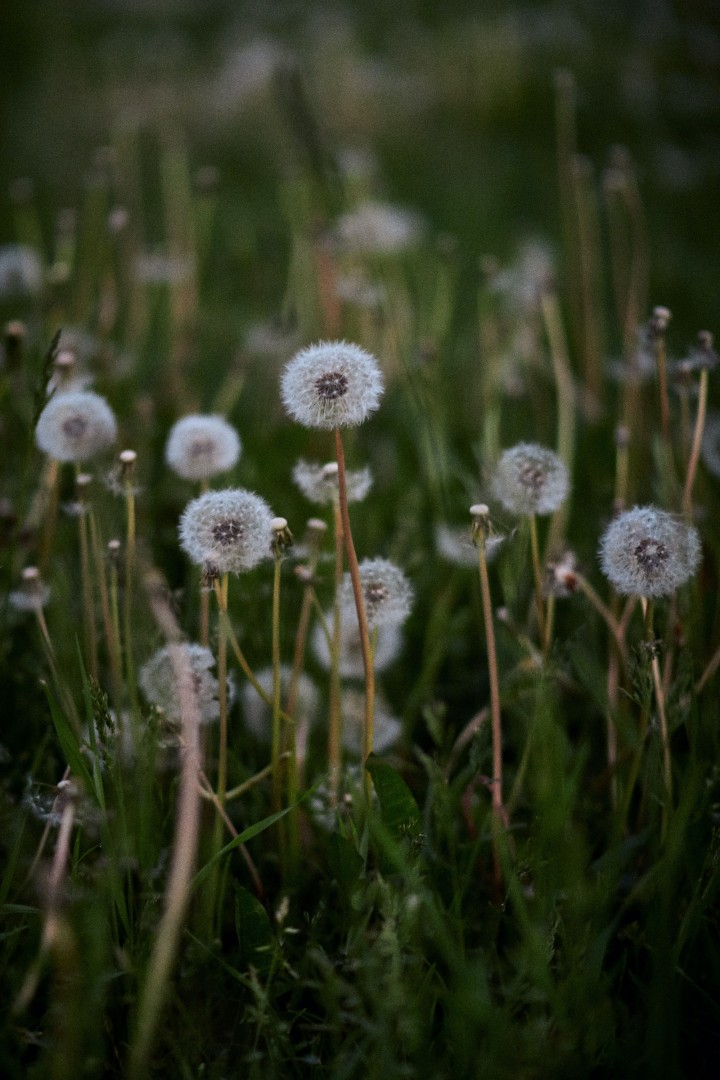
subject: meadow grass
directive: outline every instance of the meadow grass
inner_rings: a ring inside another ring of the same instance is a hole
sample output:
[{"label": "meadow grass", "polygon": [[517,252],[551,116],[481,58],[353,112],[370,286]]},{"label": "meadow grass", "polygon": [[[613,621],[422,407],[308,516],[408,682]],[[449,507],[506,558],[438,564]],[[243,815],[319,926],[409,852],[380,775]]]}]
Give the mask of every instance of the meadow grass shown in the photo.
[{"label": "meadow grass", "polygon": [[[28,191],[13,203],[13,251],[3,248],[5,340],[1,373],[3,456],[0,658],[3,684],[0,1067],[5,1076],[456,1078],[710,1076],[720,1040],[718,687],[718,474],[705,434],[718,363],[708,331],[684,341],[649,291],[652,269],[634,167],[625,153],[599,183],[576,153],[575,83],[565,71],[544,89],[556,104],[557,236],[471,267],[432,223],[387,202],[377,178],[343,161],[296,69],[275,56],[278,96],[297,141],[275,200],[284,212],[272,252],[234,232],[246,209],[211,176],[194,173],[174,119],[158,122],[149,151],[139,129],[111,132],[82,199],[49,245],[42,242],[42,207]],[[263,321],[237,320],[225,270],[240,259],[263,279],[251,299]],[[294,355],[323,340],[331,367],[299,388],[287,373]],[[140,157],[161,179],[150,192]],[[446,102],[462,92],[445,73]],[[349,396],[352,418],[334,411]]]}]

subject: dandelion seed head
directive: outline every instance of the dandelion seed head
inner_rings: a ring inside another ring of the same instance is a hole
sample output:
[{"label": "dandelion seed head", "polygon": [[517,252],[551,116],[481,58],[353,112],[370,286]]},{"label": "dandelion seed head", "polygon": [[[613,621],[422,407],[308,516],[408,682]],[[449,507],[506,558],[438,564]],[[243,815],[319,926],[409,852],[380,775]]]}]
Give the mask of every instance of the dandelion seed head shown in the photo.
[{"label": "dandelion seed head", "polygon": [[422,218],[417,212],[379,201],[365,201],[340,217],[335,230],[339,243],[344,249],[362,254],[397,255],[414,246],[422,239],[424,228]]},{"label": "dandelion seed head", "polygon": [[273,535],[272,526],[273,515],[267,503],[259,496],[243,489],[226,489],[205,493],[189,503],[181,516],[179,527],[180,545],[194,563],[212,568],[215,576],[228,572],[239,572],[251,569],[270,556]]},{"label": "dandelion seed head", "polygon": [[703,436],[701,452],[703,461],[708,470],[716,476],[720,478],[720,412],[712,412],[707,415]]},{"label": "dandelion seed head", "polygon": [[12,244],[0,246],[0,297],[14,297],[31,294],[36,294],[42,288],[43,278],[42,262],[38,253],[35,249],[27,245]]},{"label": "dandelion seed head", "polygon": [[[344,748],[353,755],[363,754],[365,696],[363,692],[349,687],[341,694],[341,709],[343,720],[343,728],[342,739]],[[383,753],[390,749],[402,736],[402,723],[392,712],[386,701],[378,694],[375,699],[375,705],[372,750],[377,753]]]},{"label": "dandelion seed head", "polygon": [[[308,462],[301,459],[294,466],[292,474],[293,480],[304,496],[310,501],[318,505],[329,505],[335,501],[339,491],[337,462],[333,462],[323,465]],[[348,503],[360,502],[366,497],[372,485],[372,475],[369,468],[345,471]]]},{"label": "dandelion seed head", "polygon": [[170,468],[184,479],[198,481],[207,480],[234,467],[241,455],[241,441],[235,429],[223,418],[217,415],[190,415],[176,422],[169,434],[165,450],[166,461]]},{"label": "dandelion seed head", "polygon": [[109,447],[116,440],[117,426],[113,412],[105,399],[96,393],[88,391],[71,391],[54,395],[43,409],[38,420],[35,433],[37,446],[52,458],[62,462],[78,462],[88,460]]},{"label": "dandelion seed head", "polygon": [[34,566],[28,566],[23,569],[21,577],[21,588],[13,591],[9,594],[9,602],[14,609],[21,612],[38,612],[48,603],[51,594],[50,589],[42,580],[39,568]]},{"label": "dandelion seed head", "polygon": [[201,723],[206,724],[216,721],[219,717],[219,682],[211,670],[215,662],[211,650],[200,645],[183,643],[168,645],[158,650],[140,670],[138,678],[139,684],[145,696],[150,703],[163,710],[168,721],[179,724],[181,720],[181,695],[178,683],[185,666],[189,665],[193,689],[196,694]]},{"label": "dandelion seed head", "polygon": [[[364,667],[361,644],[357,620],[354,610],[345,612],[341,624],[339,659],[339,673],[344,678],[355,678],[359,679],[364,677]],[[399,655],[403,640],[400,627],[396,622],[378,626],[373,659],[373,665],[375,672],[379,673],[387,669]],[[331,671],[331,650],[322,624],[316,623],[312,633],[311,644],[316,659],[325,670]],[[327,611],[325,616],[327,627],[332,628],[333,611]]]},{"label": "dandelion seed head", "polygon": [[701,545],[698,531],[667,512],[649,506],[634,508],[621,514],[610,523],[602,538],[600,546],[600,560],[603,571],[617,591],[622,594],[649,597],[669,595],[687,581],[697,570],[701,556]]},{"label": "dandelion seed head", "polygon": [[[250,683],[245,683],[242,688],[241,699],[246,727],[261,744],[270,745],[272,737],[272,710]],[[320,694],[312,679],[304,673],[300,673],[297,685],[297,693],[294,720],[296,729],[303,725],[312,725],[317,718],[320,704]],[[270,666],[259,670],[255,673],[257,681],[268,696],[272,697],[273,683],[273,671]],[[288,665],[281,665],[281,690],[283,709],[286,705],[292,673],[292,668]]]},{"label": "dandelion seed head", "polygon": [[[414,590],[403,571],[393,563],[383,558],[363,560],[359,566],[360,577],[369,630],[389,624],[401,624],[408,616],[411,610],[414,598]],[[349,614],[354,608],[354,597],[350,575],[346,573],[341,588],[341,605]]]},{"label": "dandelion seed head", "polygon": [[284,407],[290,416],[305,427],[327,429],[357,426],[378,408],[383,389],[382,374],[374,357],[355,344],[344,342],[322,342],[299,351],[286,366],[281,381],[281,394]]},{"label": "dandelion seed head", "polygon": [[560,506],[568,494],[569,478],[566,466],[554,452],[540,445],[528,443],[520,443],[502,454],[496,468],[493,480],[494,494],[506,509],[518,515],[543,514],[551,513]]}]

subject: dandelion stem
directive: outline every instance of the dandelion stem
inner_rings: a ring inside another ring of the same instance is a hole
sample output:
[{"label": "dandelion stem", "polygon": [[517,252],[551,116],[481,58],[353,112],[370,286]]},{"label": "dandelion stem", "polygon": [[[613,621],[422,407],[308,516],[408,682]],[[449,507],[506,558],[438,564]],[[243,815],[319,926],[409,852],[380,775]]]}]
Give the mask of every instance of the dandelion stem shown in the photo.
[{"label": "dandelion stem", "polygon": [[127,533],[126,538],[124,596],[123,606],[124,628],[125,672],[133,716],[137,717],[139,708],[133,648],[132,622],[136,537],[135,493],[129,478],[125,485],[127,521]]},{"label": "dandelion stem", "polygon": [[272,611],[272,746],[271,750],[272,772],[272,804],[273,812],[280,811],[282,800],[282,777],[280,767],[281,737],[281,672],[280,649],[280,586],[281,554],[275,553],[274,565]]},{"label": "dandelion stem", "polygon": [[[313,582],[319,554],[319,535],[313,530],[311,534],[311,550],[307,567],[308,577],[304,588],[294,647],[292,669],[288,691],[286,707],[289,716],[296,718],[299,682],[303,669],[307,637],[315,596]],[[296,727],[296,761],[297,785],[301,784],[304,771],[305,750],[307,737],[307,724],[299,733]]]},{"label": "dandelion stem", "polygon": [[335,569],[332,630],[330,645],[330,710],[328,732],[328,752],[329,794],[331,809],[336,807],[341,768],[342,722],[339,665],[341,641],[342,617],[340,597],[343,573],[344,533],[342,515],[338,497],[333,506],[335,553]]},{"label": "dandelion stem", "polygon": [[535,597],[538,618],[539,636],[541,643],[545,644],[545,617],[542,584],[542,574],[537,529],[536,514],[529,514],[531,549],[534,579]]},{"label": "dandelion stem", "polygon": [[167,995],[168,982],[190,894],[193,869],[197,850],[200,820],[200,795],[197,781],[201,766],[199,702],[193,688],[189,666],[186,661],[182,669],[176,672],[181,710],[182,733],[184,746],[178,798],[172,859],[166,894],[165,909],[158,928],[146,978],[140,994],[137,1023],[130,1050],[128,1074],[130,1080],[143,1080],[149,1073],[149,1059],[157,1026]]},{"label": "dandelion stem", "polygon": [[86,515],[86,508],[82,507],[78,518],[82,589],[83,615],[86,654],[90,672],[93,678],[97,681],[99,672],[97,641],[97,632],[94,607],[89,552],[88,527]]},{"label": "dandelion stem", "polygon": [[[358,562],[352,535],[348,509],[344,448],[340,428],[335,428],[336,453],[338,469],[339,502],[342,518],[344,540],[358,620],[359,633],[365,678],[365,703],[363,745],[363,761],[367,760],[372,751],[373,741],[374,703],[375,690],[374,669]],[[368,800],[371,794],[371,778],[365,770],[365,787]]]},{"label": "dandelion stem", "polygon": [[113,692],[116,707],[119,711],[121,701],[122,667],[120,642],[115,632],[115,625],[112,616],[106,573],[104,553],[100,534],[94,512],[90,506],[88,510],[88,519],[95,572],[98,581],[103,625],[110,666]]},{"label": "dandelion stem", "polygon": [[701,372],[700,378],[698,404],[691,451],[688,463],[682,499],[683,514],[688,522],[692,523],[692,493],[701,449],[706,416],[708,392],[708,371],[706,367]]},{"label": "dandelion stem", "polygon": [[663,837],[666,830],[668,813],[672,799],[672,774],[669,737],[665,706],[665,697],[657,654],[654,644],[654,620],[652,600],[642,597],[640,599],[645,621],[645,627],[651,650],[651,668],[663,749],[663,770],[667,801],[663,807],[662,820],[662,831]]}]

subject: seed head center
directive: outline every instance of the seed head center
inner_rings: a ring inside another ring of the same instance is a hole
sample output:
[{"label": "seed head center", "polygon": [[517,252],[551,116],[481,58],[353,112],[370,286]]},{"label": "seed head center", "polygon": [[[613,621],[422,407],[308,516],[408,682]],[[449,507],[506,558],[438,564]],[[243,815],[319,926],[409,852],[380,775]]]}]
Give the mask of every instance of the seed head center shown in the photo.
[{"label": "seed head center", "polygon": [[657,571],[665,563],[668,558],[669,554],[667,547],[659,541],[652,538],[645,538],[636,545],[633,553],[640,567],[645,574],[649,575]]},{"label": "seed head center", "polygon": [[320,399],[328,401],[335,400],[345,395],[348,388],[348,381],[346,375],[341,372],[335,371],[333,372],[327,372],[320,376],[315,381],[315,388]]},{"label": "seed head center", "polygon": [[198,438],[192,441],[189,450],[189,454],[191,458],[196,459],[203,457],[210,456],[214,449],[214,443],[212,439],[208,438]]},{"label": "seed head center", "polygon": [[80,416],[75,415],[66,419],[62,425],[63,432],[69,439],[74,440],[82,438],[87,430],[88,424],[86,419]]},{"label": "seed head center", "polygon": [[519,474],[519,481],[522,487],[529,491],[536,493],[542,488],[545,480],[545,472],[543,468],[537,464],[533,463],[526,463],[521,468]]},{"label": "seed head center", "polygon": [[216,543],[222,547],[227,547],[236,543],[241,540],[245,532],[245,528],[242,523],[235,519],[227,518],[216,523],[212,529],[212,536]]},{"label": "seed head center", "polygon": [[390,594],[388,587],[384,584],[380,582],[375,582],[367,585],[365,589],[365,597],[368,607],[377,607],[387,600]]}]

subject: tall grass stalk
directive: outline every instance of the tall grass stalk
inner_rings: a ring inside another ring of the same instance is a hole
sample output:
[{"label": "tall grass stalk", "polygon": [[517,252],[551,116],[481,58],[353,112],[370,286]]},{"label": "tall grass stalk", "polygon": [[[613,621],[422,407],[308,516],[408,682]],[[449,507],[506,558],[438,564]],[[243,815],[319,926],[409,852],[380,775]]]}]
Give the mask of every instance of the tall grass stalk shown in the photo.
[{"label": "tall grass stalk", "polygon": [[154,946],[140,993],[128,1060],[128,1076],[133,1080],[142,1080],[149,1074],[151,1054],[158,1026],[166,1001],[169,981],[190,896],[192,878],[198,845],[200,821],[200,797],[198,779],[201,767],[200,746],[200,710],[189,663],[179,659],[174,662],[174,674],[180,705],[183,753],[176,812],[175,831],[164,911],[157,929]]}]

